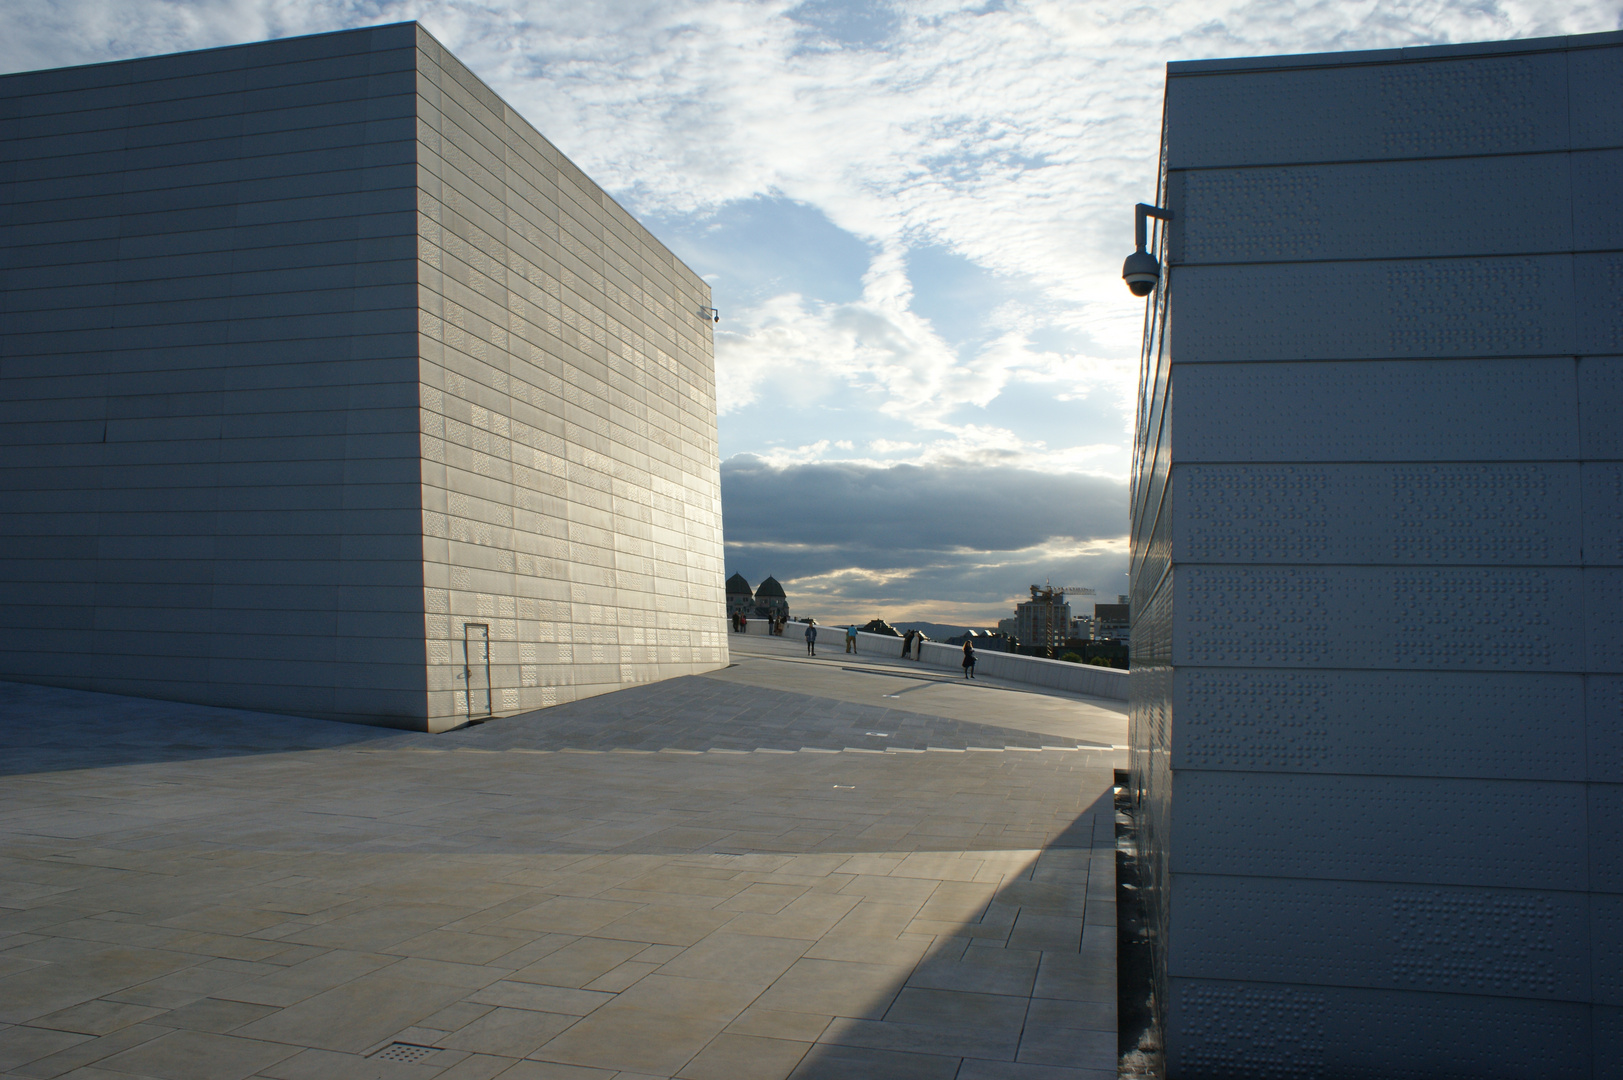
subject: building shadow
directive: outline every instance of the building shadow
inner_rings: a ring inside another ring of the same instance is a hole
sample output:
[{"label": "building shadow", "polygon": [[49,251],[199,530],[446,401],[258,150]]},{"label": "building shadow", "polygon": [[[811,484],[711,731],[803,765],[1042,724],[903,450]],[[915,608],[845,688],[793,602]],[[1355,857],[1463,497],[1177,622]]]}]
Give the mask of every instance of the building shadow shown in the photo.
[{"label": "building shadow", "polygon": [[858,1016],[836,1017],[790,1075],[790,1080],[889,1080],[999,1080],[1021,1076],[1051,1080],[1103,1080],[1115,1077],[1118,1052],[1115,899],[1115,811],[1112,790],[1108,784],[1097,800],[1049,840],[1028,866],[943,932],[909,974],[873,994]]},{"label": "building shadow", "polygon": [[315,750],[400,737],[399,731],[346,723],[0,681],[0,776]]}]

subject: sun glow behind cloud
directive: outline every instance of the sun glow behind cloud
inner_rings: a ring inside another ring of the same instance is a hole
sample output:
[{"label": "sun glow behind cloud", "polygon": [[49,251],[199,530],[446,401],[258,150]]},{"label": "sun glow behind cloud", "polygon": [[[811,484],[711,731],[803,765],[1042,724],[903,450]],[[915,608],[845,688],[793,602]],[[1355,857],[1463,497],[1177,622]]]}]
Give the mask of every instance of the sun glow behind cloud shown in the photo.
[{"label": "sun glow behind cloud", "polygon": [[[716,339],[723,448],[749,476],[774,475],[788,500],[735,497],[725,505],[732,566],[756,581],[768,572],[831,610],[924,611],[982,622],[1003,609],[1041,567],[1110,596],[1120,590],[1130,434],[1142,308],[1116,276],[1131,239],[1131,203],[1153,196],[1164,66],[1169,59],[1391,47],[1617,29],[1621,0],[1447,0],[1105,3],[1096,0],[856,3],[833,0],[626,0],[603,6],[552,0],[196,0],[38,0],[0,7],[0,68],[17,71],[417,18],[710,281],[723,316]],[[849,520],[820,498],[802,465],[841,462],[874,479],[905,463],[927,474],[952,513],[929,516],[870,500],[865,520]],[[969,541],[964,524],[1014,512],[984,488],[991,468],[1000,485],[1038,499],[1071,500],[1049,534],[1026,543]],[[901,522],[929,528],[927,568],[889,566],[875,541]],[[801,542],[814,521],[844,519],[846,535],[811,550]],[[1067,476],[1107,485],[1083,496],[1039,482]]]}]

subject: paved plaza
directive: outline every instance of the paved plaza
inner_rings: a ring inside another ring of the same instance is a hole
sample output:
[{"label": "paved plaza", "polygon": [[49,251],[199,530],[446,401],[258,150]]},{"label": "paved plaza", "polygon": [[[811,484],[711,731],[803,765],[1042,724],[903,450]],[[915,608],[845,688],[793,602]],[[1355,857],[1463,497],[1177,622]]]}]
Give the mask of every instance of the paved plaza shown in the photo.
[{"label": "paved plaza", "polygon": [[800,640],[733,636],[734,666],[435,736],[0,683],[0,1072],[28,1078],[576,1080],[651,1077],[728,1080],[830,1077],[1093,1080],[1116,1076],[1113,768],[1123,766],[1126,722],[1121,703],[960,680],[896,660],[844,655],[833,632],[822,657],[808,660]]}]

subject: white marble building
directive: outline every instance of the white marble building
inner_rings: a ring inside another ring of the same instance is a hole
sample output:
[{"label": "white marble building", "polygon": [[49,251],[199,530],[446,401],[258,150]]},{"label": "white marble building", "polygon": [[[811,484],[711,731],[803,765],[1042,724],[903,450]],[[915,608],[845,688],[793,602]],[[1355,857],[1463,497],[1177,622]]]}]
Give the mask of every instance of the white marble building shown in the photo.
[{"label": "white marble building", "polygon": [[0,78],[5,307],[0,342],[0,678],[433,730],[727,664],[709,287],[418,25],[406,24]]}]

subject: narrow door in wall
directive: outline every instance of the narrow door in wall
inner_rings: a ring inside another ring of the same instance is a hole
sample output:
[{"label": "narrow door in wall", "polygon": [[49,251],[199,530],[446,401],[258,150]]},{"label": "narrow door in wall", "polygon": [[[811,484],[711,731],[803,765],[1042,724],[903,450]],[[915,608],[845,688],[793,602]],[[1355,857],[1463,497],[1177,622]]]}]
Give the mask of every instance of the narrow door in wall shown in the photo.
[{"label": "narrow door in wall", "polygon": [[490,715],[492,711],[491,700],[489,625],[485,624],[464,623],[464,669],[463,674],[467,687],[468,715],[470,719]]}]

